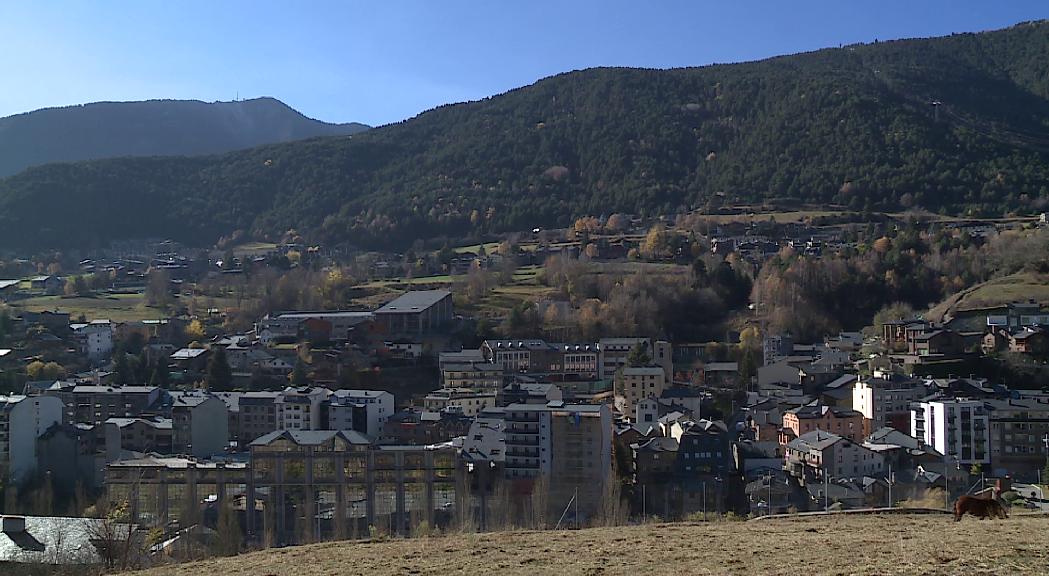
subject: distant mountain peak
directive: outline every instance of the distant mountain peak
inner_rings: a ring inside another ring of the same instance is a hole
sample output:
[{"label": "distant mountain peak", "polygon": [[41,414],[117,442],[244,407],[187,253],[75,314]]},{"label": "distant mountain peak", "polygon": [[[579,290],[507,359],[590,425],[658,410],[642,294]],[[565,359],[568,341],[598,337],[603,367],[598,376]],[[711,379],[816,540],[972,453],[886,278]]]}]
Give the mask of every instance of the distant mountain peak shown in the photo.
[{"label": "distant mountain peak", "polygon": [[155,100],[120,102],[98,102],[51,108],[0,118],[0,177],[11,175],[33,166],[51,163],[135,156],[197,156],[324,136],[352,135],[369,128],[359,123],[334,124],[308,118],[278,99],[266,96],[250,99],[210,103],[197,100]]}]

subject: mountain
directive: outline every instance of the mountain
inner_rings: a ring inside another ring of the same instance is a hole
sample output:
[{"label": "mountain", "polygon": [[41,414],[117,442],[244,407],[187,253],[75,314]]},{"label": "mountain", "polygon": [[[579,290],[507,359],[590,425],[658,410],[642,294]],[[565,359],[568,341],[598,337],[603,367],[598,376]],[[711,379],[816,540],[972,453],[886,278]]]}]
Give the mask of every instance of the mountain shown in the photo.
[{"label": "mountain", "polygon": [[605,68],[566,73],[481,101],[439,107],[407,121],[344,138],[320,138],[205,157],[127,158],[36,167],[0,181],[0,246],[96,245],[120,238],[164,236],[203,246],[237,229],[257,238],[275,238],[292,227],[312,240],[375,246],[406,246],[416,239],[567,224],[576,216],[615,213],[669,214],[695,207],[770,200],[844,205],[856,210],[883,210],[917,206],[947,213],[988,214],[1042,209],[1049,195],[1049,32],[1049,22],[1035,22],[991,32],[850,46],[748,63],[665,70]]},{"label": "mountain", "polygon": [[272,97],[240,101],[208,103],[198,101],[156,100],[137,102],[104,102],[75,106],[45,109],[0,119],[0,177],[14,174],[28,167],[50,163],[133,156],[190,156],[212,154],[273,143],[293,141],[315,137],[354,134],[368,128],[361,124],[329,124],[308,118]]}]

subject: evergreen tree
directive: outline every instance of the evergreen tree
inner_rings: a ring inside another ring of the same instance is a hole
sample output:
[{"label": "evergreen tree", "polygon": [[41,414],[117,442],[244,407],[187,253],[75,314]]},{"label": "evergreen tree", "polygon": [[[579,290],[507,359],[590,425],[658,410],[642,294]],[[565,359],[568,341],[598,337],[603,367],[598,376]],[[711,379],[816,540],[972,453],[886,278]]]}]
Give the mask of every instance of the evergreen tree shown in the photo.
[{"label": "evergreen tree", "polygon": [[638,367],[649,366],[652,361],[647,340],[637,344],[630,352],[627,359],[627,364],[632,367]]},{"label": "evergreen tree", "polygon": [[162,358],[158,358],[157,362],[154,363],[149,380],[149,385],[165,389],[169,387],[170,383],[169,376],[168,367]]},{"label": "evergreen tree", "polygon": [[304,363],[301,358],[297,358],[291,377],[291,382],[292,386],[298,387],[309,386],[309,381],[307,371]]},{"label": "evergreen tree", "polygon": [[114,381],[117,385],[129,385],[134,383],[134,372],[127,354],[121,346],[115,351],[113,363]]},{"label": "evergreen tree", "polygon": [[216,536],[213,544],[214,552],[220,556],[236,556],[240,551],[243,540],[243,536],[239,519],[228,498],[221,502],[216,528]]},{"label": "evergreen tree", "polygon": [[229,365],[224,348],[220,347],[216,347],[212,352],[211,356],[208,362],[206,374],[206,384],[208,389],[214,391],[226,391],[232,389],[232,371]]}]

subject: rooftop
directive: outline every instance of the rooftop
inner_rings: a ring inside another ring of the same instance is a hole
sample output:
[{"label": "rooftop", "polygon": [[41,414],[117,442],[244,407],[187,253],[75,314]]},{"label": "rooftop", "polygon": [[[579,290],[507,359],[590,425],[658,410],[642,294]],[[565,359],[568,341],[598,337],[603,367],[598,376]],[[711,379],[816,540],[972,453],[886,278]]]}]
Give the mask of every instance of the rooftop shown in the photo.
[{"label": "rooftop", "polygon": [[433,306],[445,298],[451,296],[451,292],[444,290],[428,290],[426,291],[410,291],[404,294],[375,311],[376,314],[380,314],[414,312],[422,311]]}]

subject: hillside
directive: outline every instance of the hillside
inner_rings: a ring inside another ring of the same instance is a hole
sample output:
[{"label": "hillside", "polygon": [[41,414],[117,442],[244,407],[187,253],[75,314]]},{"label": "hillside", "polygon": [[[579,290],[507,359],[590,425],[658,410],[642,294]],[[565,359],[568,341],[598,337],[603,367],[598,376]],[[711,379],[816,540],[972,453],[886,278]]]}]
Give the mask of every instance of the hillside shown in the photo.
[{"label": "hillside", "polygon": [[369,543],[332,543],[264,551],[235,557],[153,569],[144,573],[153,576],[188,576],[200,574],[296,576],[431,574],[435,575],[497,573],[504,576],[547,574],[880,574],[1043,574],[1049,562],[1049,553],[1042,537],[1049,524],[1047,517],[1015,517],[1002,521],[965,520],[955,524],[949,516],[893,516],[816,517],[743,523],[670,524],[574,531],[497,533]]},{"label": "hillside", "polygon": [[87,246],[126,237],[165,236],[201,246],[238,229],[255,238],[274,238],[293,227],[313,240],[389,247],[406,246],[415,239],[568,224],[577,215],[622,212],[657,214],[725,203],[767,201],[839,204],[853,210],[884,210],[920,206],[945,213],[986,215],[1041,209],[1049,195],[1049,22],[1040,21],[993,32],[852,46],[749,63],[666,70],[592,69],[558,75],[496,97],[430,110],[413,119],[348,138],[318,139],[200,158],[121,159],[43,166],[0,181],[0,246]]},{"label": "hillside", "polygon": [[313,137],[351,134],[365,130],[366,126],[359,124],[329,124],[308,118],[271,97],[243,101],[207,103],[198,101],[158,100],[138,102],[102,102],[83,105],[39,110],[0,119],[0,177],[12,175],[28,167],[50,163],[132,156],[206,155],[253,147],[265,144],[300,140]]}]

